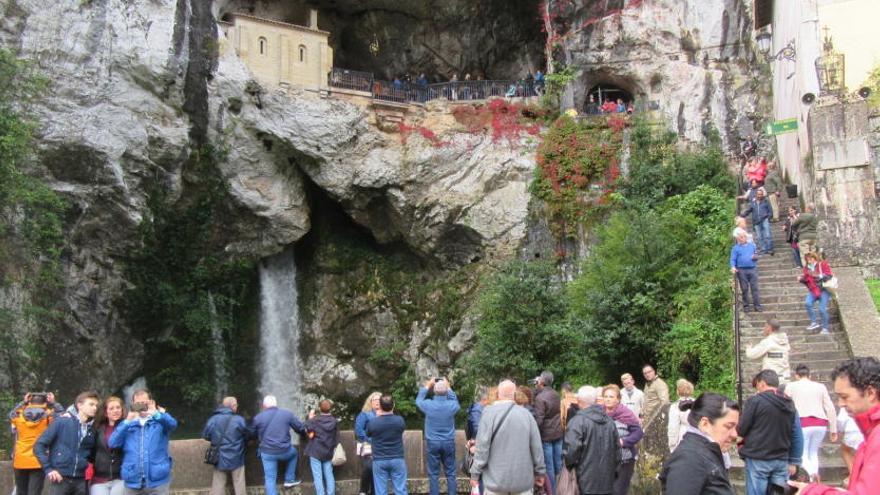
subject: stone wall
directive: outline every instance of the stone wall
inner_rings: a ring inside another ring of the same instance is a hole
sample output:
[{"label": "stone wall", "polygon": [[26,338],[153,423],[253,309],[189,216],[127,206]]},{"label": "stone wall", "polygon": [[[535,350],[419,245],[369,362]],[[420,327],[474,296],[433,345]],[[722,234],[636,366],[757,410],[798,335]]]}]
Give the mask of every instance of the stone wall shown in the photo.
[{"label": "stone wall", "polygon": [[815,203],[820,220],[819,246],[834,265],[880,265],[880,217],[878,211],[876,160],[877,133],[870,128],[867,103],[863,100],[841,100],[830,98],[821,100],[810,110],[808,122],[813,159],[812,180],[802,181],[804,201]]},{"label": "stone wall", "polygon": [[[210,488],[213,471],[211,467],[203,462],[204,452],[209,442],[199,439],[171,441],[170,453],[174,461],[172,489],[175,493],[207,493]],[[424,438],[422,430],[409,430],[404,433],[404,446],[411,493],[427,493]],[[341,495],[357,494],[361,467],[360,459],[355,455],[355,443],[353,431],[341,431],[341,438],[348,460],[345,465],[335,468],[334,472],[337,482],[337,493]],[[248,447],[246,457],[246,478],[249,493],[256,495],[262,493],[264,480],[260,461],[256,456],[255,444],[251,443]],[[303,456],[301,447],[298,459],[298,478],[304,481],[303,485],[290,490],[284,490],[284,495],[312,493],[311,483],[312,479],[307,457]],[[0,493],[11,493],[13,486],[12,465],[11,461],[0,462]],[[456,458],[461,460],[464,450],[464,431],[457,431],[456,440]],[[467,491],[466,482],[459,471],[459,491]],[[445,491],[445,487],[441,483],[441,490]]]}]

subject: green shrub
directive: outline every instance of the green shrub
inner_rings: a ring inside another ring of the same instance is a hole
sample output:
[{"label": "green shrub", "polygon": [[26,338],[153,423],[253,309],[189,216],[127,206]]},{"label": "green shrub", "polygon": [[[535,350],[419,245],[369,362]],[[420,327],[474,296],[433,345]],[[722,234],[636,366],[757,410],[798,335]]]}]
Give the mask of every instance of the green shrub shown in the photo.
[{"label": "green shrub", "polygon": [[574,326],[568,322],[568,311],[564,290],[555,267],[552,263],[540,261],[527,262],[513,261],[503,267],[489,279],[483,288],[477,305],[480,314],[473,351],[466,361],[465,371],[470,380],[496,384],[499,379],[510,377],[521,380],[533,377],[545,369],[553,371],[558,381],[571,380],[581,383],[591,377],[592,364],[586,360],[584,343]]}]

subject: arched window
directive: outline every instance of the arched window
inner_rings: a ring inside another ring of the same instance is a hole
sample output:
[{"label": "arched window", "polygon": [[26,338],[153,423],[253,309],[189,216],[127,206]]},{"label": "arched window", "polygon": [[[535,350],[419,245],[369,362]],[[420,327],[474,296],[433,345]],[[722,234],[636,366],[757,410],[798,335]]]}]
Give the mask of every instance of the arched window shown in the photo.
[{"label": "arched window", "polygon": [[299,57],[299,62],[304,63],[306,63],[307,50],[305,45],[299,45],[299,51],[298,49]]},{"label": "arched window", "polygon": [[259,54],[262,55],[266,55],[268,51],[268,42],[266,38],[261,36],[258,40],[259,48]]}]

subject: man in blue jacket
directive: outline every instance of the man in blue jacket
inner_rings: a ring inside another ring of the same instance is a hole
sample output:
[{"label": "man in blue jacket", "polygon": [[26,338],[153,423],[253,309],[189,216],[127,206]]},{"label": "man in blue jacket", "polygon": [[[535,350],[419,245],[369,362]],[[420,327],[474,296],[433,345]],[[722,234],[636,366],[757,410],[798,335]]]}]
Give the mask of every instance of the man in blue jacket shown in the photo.
[{"label": "man in blue jacket", "polygon": [[97,411],[99,399],[95,392],[81,392],[76,400],[77,416],[58,416],[50,425],[47,430],[43,432],[34,445],[33,450],[50,483],[49,495],[87,495],[87,484],[85,478],[85,470],[92,458],[95,441],[95,436],[92,421]]},{"label": "man in blue jacket", "polygon": [[[416,405],[426,415],[424,433],[426,442],[427,460],[427,469],[429,480],[429,495],[439,495],[439,474],[441,461],[445,469],[447,481],[447,492],[453,495],[456,491],[455,432],[455,414],[461,409],[456,395],[449,387],[448,381],[442,378],[432,378],[419,390],[416,400]],[[427,398],[428,390],[433,388],[434,395],[432,399]]]},{"label": "man in blue jacket", "polygon": [[757,241],[763,253],[774,254],[770,223],[773,213],[772,207],[765,197],[765,189],[759,188],[755,193],[755,198],[750,200],[750,205],[740,216],[745,217],[751,213],[753,227]]},{"label": "man in blue jacket", "polygon": [[751,292],[753,308],[758,312],[764,311],[760,299],[757,266],[756,262],[758,257],[755,244],[748,241],[746,232],[742,231],[737,236],[737,243],[731,248],[730,261],[731,272],[736,275],[741,291],[744,312],[749,312],[749,292]]},{"label": "man in blue jacket", "polygon": [[170,486],[173,461],[168,452],[170,433],[177,428],[177,421],[161,407],[157,407],[149,391],[144,388],[134,392],[130,411],[127,418],[117,425],[109,440],[110,448],[123,448],[123,461],[121,469],[121,475],[126,487],[126,495],[168,495]]},{"label": "man in blue jacket", "polygon": [[301,481],[296,478],[296,471],[298,455],[297,449],[291,444],[290,428],[298,433],[305,434],[304,424],[291,411],[277,407],[276,396],[266,395],[262,405],[263,411],[253,418],[252,432],[259,440],[259,454],[263,465],[265,482],[265,495],[277,495],[276,482],[277,478],[278,462],[287,462],[284,479],[284,487],[288,488],[299,485]]},{"label": "man in blue jacket", "polygon": [[226,491],[227,474],[231,474],[235,495],[245,495],[246,488],[244,468],[245,458],[245,446],[248,433],[248,428],[243,417],[236,414],[238,406],[236,398],[230,396],[223,399],[221,407],[216,410],[208,421],[203,431],[203,438],[219,449],[219,461],[214,467],[211,491],[211,495],[224,495]]}]

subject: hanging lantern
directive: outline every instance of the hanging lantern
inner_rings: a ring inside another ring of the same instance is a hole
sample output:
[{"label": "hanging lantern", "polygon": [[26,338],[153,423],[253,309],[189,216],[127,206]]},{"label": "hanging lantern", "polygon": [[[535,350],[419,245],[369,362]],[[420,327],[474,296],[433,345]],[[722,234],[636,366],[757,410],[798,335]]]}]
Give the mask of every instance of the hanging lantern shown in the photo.
[{"label": "hanging lantern", "polygon": [[369,45],[369,50],[371,54],[375,57],[379,55],[380,47],[378,38],[375,33],[372,40]]},{"label": "hanging lantern", "polygon": [[825,35],[823,45],[823,53],[816,61],[816,68],[820,89],[820,94],[825,95],[842,95],[845,90],[845,58],[843,54],[834,50],[831,36],[828,33],[829,29],[824,27]]}]

